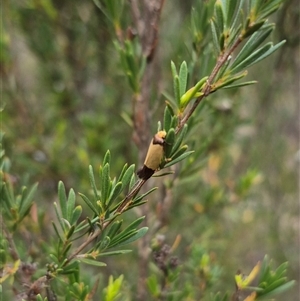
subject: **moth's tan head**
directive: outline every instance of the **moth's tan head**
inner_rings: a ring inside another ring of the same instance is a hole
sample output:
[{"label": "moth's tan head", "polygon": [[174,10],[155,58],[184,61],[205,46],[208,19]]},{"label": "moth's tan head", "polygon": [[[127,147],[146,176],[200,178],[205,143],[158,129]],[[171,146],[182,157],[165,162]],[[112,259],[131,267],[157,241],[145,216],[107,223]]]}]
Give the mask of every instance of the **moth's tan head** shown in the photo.
[{"label": "moth's tan head", "polygon": [[166,131],[160,131],[156,133],[153,138],[153,144],[158,144],[163,145],[165,141],[166,135],[167,135]]}]

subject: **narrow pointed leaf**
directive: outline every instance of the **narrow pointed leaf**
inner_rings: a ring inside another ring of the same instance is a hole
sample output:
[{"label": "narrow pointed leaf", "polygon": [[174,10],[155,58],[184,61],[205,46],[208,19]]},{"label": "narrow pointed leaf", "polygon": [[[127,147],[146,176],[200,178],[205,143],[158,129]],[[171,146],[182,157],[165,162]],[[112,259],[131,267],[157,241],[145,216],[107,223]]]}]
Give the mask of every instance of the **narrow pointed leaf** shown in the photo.
[{"label": "narrow pointed leaf", "polygon": [[75,205],[75,193],[73,189],[70,189],[67,202],[67,214],[66,218],[69,220],[71,220],[73,212]]},{"label": "narrow pointed leaf", "polygon": [[110,168],[109,163],[106,163],[103,168],[102,170],[102,174],[101,191],[101,201],[103,205],[103,208],[105,208],[106,202],[108,198],[109,194],[110,184]]},{"label": "narrow pointed leaf", "polygon": [[249,81],[245,82],[239,83],[231,85],[229,85],[222,88],[227,89],[237,88],[245,86],[252,85],[257,83],[257,81]]},{"label": "narrow pointed leaf", "polygon": [[171,61],[171,67],[173,79],[173,85],[175,100],[178,105],[180,98],[180,96],[179,79],[176,67],[173,61]]},{"label": "narrow pointed leaf", "polygon": [[208,78],[208,76],[205,77],[204,77],[199,81],[198,81],[196,85],[190,89],[184,94],[181,96],[180,103],[180,108],[185,108],[186,106],[190,101],[190,100],[194,98],[197,93],[202,87],[204,85]]},{"label": "narrow pointed leaf", "polygon": [[215,50],[215,51],[218,55],[220,52],[219,40],[216,27],[214,22],[213,21],[212,19],[210,22],[212,35],[213,39],[213,43]]},{"label": "narrow pointed leaf", "polygon": [[71,224],[72,225],[76,224],[78,220],[82,213],[82,207],[79,205],[75,207],[72,213]]},{"label": "narrow pointed leaf", "polygon": [[258,22],[253,25],[252,26],[247,28],[243,33],[243,39],[245,39],[253,34],[257,31],[265,24],[266,20],[265,20]]},{"label": "narrow pointed leaf", "polygon": [[179,74],[179,96],[183,95],[185,93],[187,84],[188,72],[187,65],[186,61],[183,61],[180,67]]},{"label": "narrow pointed leaf", "polygon": [[274,46],[272,46],[269,50],[259,57],[248,66],[249,67],[255,64],[269,56],[273,53],[279,48],[287,41],[285,40],[282,41]]},{"label": "narrow pointed leaf", "polygon": [[108,149],[104,157],[102,164],[103,166],[107,164],[107,163],[110,164],[111,160],[111,155],[109,150]]},{"label": "narrow pointed leaf", "polygon": [[223,32],[224,28],[224,20],[225,18],[221,1],[219,0],[217,0],[215,4],[215,10],[214,14],[216,22],[216,24],[221,34]]},{"label": "narrow pointed leaf", "polygon": [[82,198],[84,201],[93,212],[97,215],[101,214],[99,213],[97,209],[98,207],[96,208],[92,202],[83,194],[79,193],[79,194]]},{"label": "narrow pointed leaf", "polygon": [[123,232],[127,232],[133,230],[134,230],[144,221],[145,217],[146,216],[142,216],[140,217],[134,221],[127,227],[123,230]]},{"label": "narrow pointed leaf", "polygon": [[174,128],[172,128],[168,131],[165,141],[164,149],[165,153],[165,157],[168,158],[171,153],[172,149],[175,139],[175,132]]},{"label": "narrow pointed leaf", "polygon": [[91,259],[84,258],[80,258],[80,260],[79,261],[86,264],[95,266],[100,267],[107,266],[107,264],[103,262],[101,262]]},{"label": "narrow pointed leaf", "polygon": [[61,237],[60,233],[57,228],[56,224],[52,221],[52,224],[57,236],[60,240],[62,242],[63,242],[63,238]]},{"label": "narrow pointed leaf", "polygon": [[60,216],[58,209],[57,204],[58,203],[54,202],[54,207],[56,215],[57,218],[63,231],[65,230],[64,223],[63,225],[61,214]]},{"label": "narrow pointed leaf", "polygon": [[222,88],[225,89],[229,89],[240,88],[245,86],[249,86],[252,85],[257,84],[257,81],[255,80],[250,80],[252,81],[244,82],[241,83],[230,85]]},{"label": "narrow pointed leaf", "polygon": [[107,236],[111,238],[109,239],[113,239],[114,237],[120,229],[121,225],[122,225],[122,221],[117,220],[117,221],[114,222],[111,226],[107,233]]},{"label": "narrow pointed leaf", "polygon": [[35,193],[37,189],[38,184],[36,182],[36,185],[35,183],[25,197],[25,193],[24,196],[22,195],[21,201],[19,209],[19,214],[21,219],[24,217],[32,205],[33,203],[33,198]]},{"label": "narrow pointed leaf", "polygon": [[273,30],[274,30],[275,26],[274,24],[266,24],[258,31],[252,35],[239,52],[234,61],[231,68],[233,68],[236,66],[249,56],[249,55],[253,53],[257,47],[261,45],[261,44],[270,34]]},{"label": "narrow pointed leaf", "polygon": [[217,82],[213,88],[214,91],[227,86],[240,79],[246,76],[248,72],[246,71],[243,72],[243,73],[236,76],[231,77],[223,82],[218,83]]},{"label": "narrow pointed leaf", "polygon": [[265,45],[254,52],[243,61],[235,67],[231,69],[231,73],[238,73],[242,71],[252,65],[255,61],[261,57],[266,53],[267,53],[272,46],[272,44],[270,43],[265,44]]},{"label": "narrow pointed leaf", "polygon": [[92,187],[95,198],[98,200],[100,199],[96,185],[95,178],[94,179],[94,174],[92,166],[90,164],[89,169],[89,176],[91,187]]},{"label": "narrow pointed leaf", "polygon": [[118,182],[122,182],[123,177],[127,169],[128,164],[126,162],[125,165],[124,165],[117,181]]},{"label": "narrow pointed leaf", "polygon": [[187,157],[193,153],[195,152],[193,151],[190,151],[186,152],[177,158],[166,164],[164,167],[168,167],[173,165],[183,160]]},{"label": "narrow pointed leaf", "polygon": [[[237,4],[239,4],[240,1],[238,0],[232,0],[227,2],[226,16],[226,24],[228,28],[230,28],[236,12]],[[234,28],[233,26],[232,28]]]},{"label": "narrow pointed leaf", "polygon": [[113,188],[111,192],[110,196],[108,200],[108,205],[107,203],[108,208],[109,208],[113,201],[119,196],[123,189],[123,185],[122,182],[118,182]]},{"label": "narrow pointed leaf", "polygon": [[185,153],[188,148],[188,146],[186,145],[182,145],[172,156],[172,160],[174,160],[180,156],[184,153]]},{"label": "narrow pointed leaf", "polygon": [[60,209],[63,217],[65,218],[67,215],[67,199],[65,187],[63,182],[61,181],[59,181],[58,188],[58,194]]},{"label": "narrow pointed leaf", "polygon": [[103,252],[102,254],[102,252],[98,255],[99,257],[102,256],[112,256],[126,254],[132,252],[132,250],[115,250],[117,251]]},{"label": "narrow pointed leaf", "polygon": [[171,124],[171,128],[176,128],[178,124],[178,118],[175,114],[172,118]]},{"label": "narrow pointed leaf", "polygon": [[134,197],[134,203],[138,202],[154,191],[157,190],[157,187],[155,187],[151,189],[145,193],[136,197],[135,199]]},{"label": "narrow pointed leaf", "polygon": [[169,107],[170,106],[166,106],[164,112],[164,127],[163,127],[166,132],[168,132],[170,128],[171,124],[172,116],[171,111]]},{"label": "narrow pointed leaf", "polygon": [[188,125],[186,124],[185,124],[177,136],[178,136],[175,141],[175,142],[173,146],[172,153],[171,155],[175,153],[181,145],[183,141],[183,139],[184,139],[188,129]]},{"label": "narrow pointed leaf", "polygon": [[148,227],[144,227],[140,229],[133,235],[128,239],[124,241],[119,244],[118,243],[118,247],[123,246],[123,245],[131,243],[137,240],[142,237],[147,233],[148,229]]},{"label": "narrow pointed leaf", "polygon": [[134,175],[134,173],[135,165],[133,164],[129,166],[129,167],[124,174],[122,181],[123,187],[124,190],[129,184],[131,180]]}]

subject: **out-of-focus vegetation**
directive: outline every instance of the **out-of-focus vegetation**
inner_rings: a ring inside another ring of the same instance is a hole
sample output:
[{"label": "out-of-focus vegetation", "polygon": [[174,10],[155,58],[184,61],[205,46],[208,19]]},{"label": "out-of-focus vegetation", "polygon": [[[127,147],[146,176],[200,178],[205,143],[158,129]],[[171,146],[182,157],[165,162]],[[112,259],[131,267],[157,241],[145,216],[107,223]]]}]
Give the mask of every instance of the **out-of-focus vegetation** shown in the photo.
[{"label": "out-of-focus vegetation", "polygon": [[[169,108],[174,108],[174,67],[179,72],[182,61],[187,61],[187,90],[210,73],[216,57],[212,56],[212,47],[226,48],[226,44],[214,45],[210,24],[201,22],[217,12],[213,1],[166,1],[162,7],[154,53],[141,46],[134,7],[138,1],[101,1],[13,0],[4,2],[1,38],[1,137],[3,150],[1,165],[2,181],[11,184],[9,192],[16,204],[9,216],[2,216],[1,257],[4,298],[29,297],[19,294],[28,287],[42,292],[40,279],[48,272],[59,273],[53,254],[66,255],[74,229],[66,223],[55,232],[51,221],[74,219],[84,224],[90,216],[88,232],[97,231],[103,212],[108,219],[109,211],[93,211],[98,220],[93,221],[87,199],[92,200],[105,185],[99,179],[99,165],[101,179],[105,178],[105,163],[109,163],[111,177],[118,177],[126,162],[129,172],[122,180],[129,185],[133,180],[130,165],[141,166],[151,137],[157,130],[157,121],[166,126],[165,100],[169,99]],[[107,300],[225,300],[224,293],[229,291],[229,297],[250,301],[249,292],[244,293],[243,286],[248,287],[247,278],[239,277],[238,269],[247,275],[260,269],[259,281],[272,284],[271,277],[285,277],[299,281],[299,197],[297,189],[297,172],[300,162],[298,113],[299,83],[299,11],[295,0],[286,0],[271,19],[277,26],[268,39],[277,43],[286,39],[285,44],[269,57],[248,69],[247,81],[258,80],[257,84],[229,90],[222,89],[210,94],[189,120],[185,142],[194,153],[181,162],[171,167],[172,174],[149,180],[143,193],[158,185],[159,190],[147,195],[148,203],[122,214],[125,229],[134,219],[139,221],[132,227],[139,240],[126,248],[133,248],[133,252],[120,251],[119,256],[102,257],[98,265],[87,261],[78,273],[78,262],[63,272],[70,274],[67,296],[59,296],[66,284],[57,278],[46,288],[48,300],[58,293],[58,300]],[[299,293],[296,285],[278,297],[295,301]],[[140,116],[136,105],[146,97],[151,112]],[[191,108],[180,97],[178,111]],[[133,68],[129,61],[137,68],[137,78],[125,70]],[[136,127],[145,117],[147,129]],[[15,277],[5,281],[3,270]],[[97,189],[89,184],[94,173]],[[60,234],[65,246],[59,245],[58,238]],[[141,237],[146,226],[149,230],[145,237]],[[63,262],[59,268],[64,269],[68,264]],[[1,206],[5,203],[2,189]],[[18,253],[13,253],[13,240]],[[174,60],[173,73],[169,65]],[[151,71],[146,70],[150,60]],[[6,262],[11,263],[7,272]]]}]

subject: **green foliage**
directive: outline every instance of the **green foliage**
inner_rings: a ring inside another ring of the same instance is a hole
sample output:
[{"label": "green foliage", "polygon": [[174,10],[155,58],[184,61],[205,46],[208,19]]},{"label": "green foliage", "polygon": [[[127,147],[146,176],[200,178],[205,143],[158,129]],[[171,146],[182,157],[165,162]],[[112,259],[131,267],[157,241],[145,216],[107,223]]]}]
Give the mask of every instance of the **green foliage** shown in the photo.
[{"label": "green foliage", "polygon": [[21,189],[20,193],[15,194],[12,180],[13,180],[9,173],[11,164],[9,159],[5,155],[5,151],[1,148],[0,158],[1,176],[0,188],[1,200],[1,214],[6,218],[8,225],[9,229],[13,232],[15,231],[25,217],[27,216],[34,201],[34,195],[37,189],[38,184],[37,183],[28,189],[24,185]]},{"label": "green foliage", "polygon": [[[8,108],[4,113],[5,129],[10,136],[6,143],[9,151],[17,140],[13,160],[19,163],[18,180],[11,173],[11,163],[1,148],[1,209],[3,232],[0,238],[1,291],[13,285],[19,299],[24,295],[26,300],[83,300],[135,300],[129,292],[137,281],[137,265],[145,272],[149,266],[150,272],[141,279],[147,286],[149,298],[139,300],[212,300],[216,301],[237,300],[251,301],[271,298],[293,287],[294,281],[289,281],[287,263],[282,263],[275,271],[267,257],[253,268],[248,277],[239,272],[234,276],[226,263],[245,264],[234,252],[243,241],[239,237],[233,247],[229,233],[236,230],[249,203],[253,190],[263,177],[257,167],[247,168],[236,159],[235,149],[242,150],[234,135],[244,124],[239,109],[240,101],[234,101],[234,93],[226,94],[225,90],[255,84],[254,80],[238,82],[248,75],[249,68],[271,55],[286,42],[275,44],[269,40],[276,26],[268,21],[269,16],[278,10],[283,1],[256,1],[236,0],[194,1],[190,16],[190,38],[183,37],[174,29],[174,50],[171,72],[163,65],[161,74],[154,57],[159,35],[162,42],[167,40],[158,27],[163,2],[153,9],[151,2],[95,0],[91,3],[70,2],[56,3],[49,1],[18,3],[14,1],[10,4],[16,32],[24,34],[34,67],[26,65],[26,73],[39,69],[27,83],[18,83],[19,76],[7,76],[7,70],[13,69],[7,48],[14,48],[8,37],[10,21],[5,21],[5,31],[0,43],[6,48],[0,59],[4,62],[5,96]],[[150,194],[157,189],[151,180],[135,178],[135,164],[123,163],[136,157],[135,148],[130,142],[132,134],[141,154],[146,151],[141,142],[148,140],[146,129],[154,128],[161,112],[163,121],[158,121],[158,131],[165,130],[167,134],[163,145],[164,157],[154,175],[161,178],[162,194]],[[152,243],[152,261],[149,256],[149,245],[146,233],[152,238],[162,231],[168,240],[177,237],[172,247],[158,239]],[[167,79],[161,85],[173,90],[173,95],[166,94],[166,102],[160,101],[160,87],[157,83],[163,77]],[[42,185],[28,185],[23,178],[24,169],[41,180]],[[138,253],[122,248],[138,240],[142,241]],[[8,115],[16,109],[10,107],[10,99],[22,114],[10,122]],[[54,183],[58,183],[58,196],[48,195],[46,188]],[[190,56],[175,51],[186,44]],[[101,165],[95,173],[94,162],[99,162],[99,154],[104,154]],[[130,127],[125,128],[118,116],[123,117]],[[146,206],[146,196],[155,199]],[[126,262],[119,262],[116,255],[126,258]],[[104,288],[102,278],[108,278],[108,285]],[[32,137],[31,129],[37,129],[36,137]],[[26,289],[18,283],[20,279],[26,284]],[[103,275],[112,271],[119,276]],[[254,225],[246,225],[248,233]],[[24,105],[19,99],[30,100]],[[78,199],[77,190],[83,191]],[[48,228],[51,220],[54,229]],[[9,127],[19,129],[14,133]],[[169,8],[174,13],[178,8]],[[31,263],[38,262],[38,268]]]}]

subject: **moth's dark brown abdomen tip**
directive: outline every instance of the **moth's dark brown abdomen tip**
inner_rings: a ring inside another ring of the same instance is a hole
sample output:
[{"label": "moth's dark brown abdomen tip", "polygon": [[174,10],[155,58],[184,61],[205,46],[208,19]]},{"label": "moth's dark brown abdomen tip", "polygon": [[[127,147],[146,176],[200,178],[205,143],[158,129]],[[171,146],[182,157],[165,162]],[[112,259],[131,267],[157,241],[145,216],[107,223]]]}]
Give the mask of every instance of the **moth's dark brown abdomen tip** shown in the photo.
[{"label": "moth's dark brown abdomen tip", "polygon": [[140,179],[146,180],[150,178],[154,173],[154,170],[151,169],[144,165],[141,169],[137,171],[137,174]]}]

